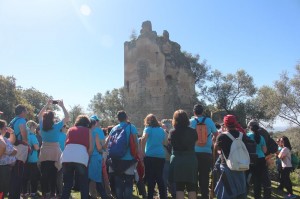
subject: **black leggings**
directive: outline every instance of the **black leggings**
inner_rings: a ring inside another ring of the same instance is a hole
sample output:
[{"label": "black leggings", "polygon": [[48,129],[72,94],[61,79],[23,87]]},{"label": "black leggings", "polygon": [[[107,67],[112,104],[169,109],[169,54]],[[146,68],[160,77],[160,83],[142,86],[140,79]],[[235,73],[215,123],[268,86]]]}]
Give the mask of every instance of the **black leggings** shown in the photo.
[{"label": "black leggings", "polygon": [[163,179],[163,171],[165,160],[164,158],[151,157],[147,157],[147,155],[144,159],[145,169],[145,173],[148,189],[148,199],[153,199],[155,184],[157,183],[159,191],[160,198],[163,199],[164,199],[166,195],[165,190],[166,192]]},{"label": "black leggings", "polygon": [[[26,163],[23,177],[23,182],[22,193],[36,193],[37,191],[38,181],[40,177],[40,172],[38,168],[37,163]],[[27,186],[29,180],[30,182],[30,188],[28,191]]]},{"label": "black leggings", "polygon": [[292,184],[290,178],[290,174],[292,170],[292,167],[286,167],[282,168],[282,179],[283,185],[287,190],[289,194],[293,194]]},{"label": "black leggings", "polygon": [[55,193],[56,187],[57,169],[55,166],[55,162],[53,161],[45,161],[41,162],[41,183],[42,193],[44,197],[49,191],[49,186],[51,195],[54,195]]}]

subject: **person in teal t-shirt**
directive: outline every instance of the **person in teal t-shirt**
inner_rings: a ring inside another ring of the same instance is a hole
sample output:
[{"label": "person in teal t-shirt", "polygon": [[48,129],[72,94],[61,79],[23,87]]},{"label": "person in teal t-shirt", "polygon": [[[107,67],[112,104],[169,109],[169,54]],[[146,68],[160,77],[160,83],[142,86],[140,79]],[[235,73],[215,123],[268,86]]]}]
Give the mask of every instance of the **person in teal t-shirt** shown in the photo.
[{"label": "person in teal t-shirt", "polygon": [[248,127],[252,131],[249,133],[247,133],[247,135],[250,139],[255,141],[257,145],[256,146],[256,153],[258,156],[256,163],[253,167],[252,172],[254,181],[254,194],[255,198],[261,198],[261,187],[262,185],[264,190],[263,193],[263,198],[271,198],[271,182],[269,177],[267,165],[266,166],[265,154],[267,150],[266,143],[264,137],[259,134],[258,129],[259,131],[259,126],[255,124]]},{"label": "person in teal t-shirt", "polygon": [[[40,173],[37,165],[38,159],[38,157],[39,143],[35,134],[35,131],[38,126],[38,124],[32,120],[29,120],[26,124],[28,135],[28,145],[30,146],[31,150],[29,154],[28,155],[27,163],[25,165],[25,169],[23,179],[23,194],[29,193],[30,190],[30,195],[31,197],[35,197],[37,193],[38,180],[40,177]],[[27,186],[29,180],[30,182],[30,188],[28,191]]]},{"label": "person in teal t-shirt", "polygon": [[[40,151],[40,156],[39,156],[41,164],[41,186],[43,198],[47,196],[45,195],[50,192],[50,196],[54,198],[56,190],[57,174],[58,169],[60,169],[60,162],[61,150],[59,144],[59,138],[60,130],[69,120],[69,115],[64,105],[62,100],[53,100],[49,99],[47,103],[42,109],[38,115],[40,125],[42,140],[43,142]],[[64,119],[58,122],[55,121],[55,113],[51,110],[47,110],[52,106],[56,106],[56,104],[62,108],[64,115]]]},{"label": "person in teal t-shirt", "polygon": [[164,144],[167,138],[165,132],[161,127],[157,120],[155,115],[149,113],[144,120],[145,127],[141,141],[142,145],[142,151],[145,155],[144,159],[145,169],[145,173],[147,182],[148,190],[148,198],[153,198],[155,185],[157,183],[159,191],[160,198],[165,198],[166,194],[165,184],[163,178],[163,170],[165,162],[165,153],[163,144]]},{"label": "person in teal t-shirt", "polygon": [[99,118],[95,115],[91,117],[90,118],[91,122],[92,136],[92,141],[93,151],[91,155],[90,154],[90,159],[88,167],[88,175],[90,180],[96,183],[96,189],[99,194],[100,194],[101,198],[107,198],[107,195],[103,185],[104,185],[102,175],[102,163],[103,159],[102,155],[104,148],[104,140],[105,138],[103,130],[99,127]]}]

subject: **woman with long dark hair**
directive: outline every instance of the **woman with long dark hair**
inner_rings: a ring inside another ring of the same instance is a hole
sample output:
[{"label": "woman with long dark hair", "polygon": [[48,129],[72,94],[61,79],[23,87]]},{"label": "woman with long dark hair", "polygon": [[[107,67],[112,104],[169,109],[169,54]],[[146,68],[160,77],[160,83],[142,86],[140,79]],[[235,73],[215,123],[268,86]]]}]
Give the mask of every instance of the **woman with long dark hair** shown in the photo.
[{"label": "woman with long dark hair", "polygon": [[284,198],[292,199],[297,197],[293,194],[292,184],[290,178],[290,174],[293,168],[292,169],[291,156],[291,152],[292,148],[289,140],[286,136],[282,136],[280,139],[280,142],[282,146],[282,149],[278,155],[279,156],[277,157],[281,159],[282,169],[282,174],[281,174],[283,185],[287,190],[288,191],[288,195]]},{"label": "woman with long dark hair", "polygon": [[250,169],[253,175],[254,183],[254,194],[255,198],[261,198],[261,187],[262,185],[264,190],[263,192],[264,198],[268,199],[271,198],[271,185],[265,158],[265,154],[267,150],[266,143],[264,137],[259,134],[258,129],[259,131],[259,126],[255,124],[252,124],[248,126],[251,131],[252,132],[247,133],[247,136],[256,143],[256,149],[257,159],[255,165]]},{"label": "woman with long dark hair", "polygon": [[155,184],[157,183],[159,191],[160,198],[162,199],[166,198],[165,189],[163,178],[163,171],[165,160],[165,154],[163,145],[166,139],[166,136],[164,131],[161,127],[156,118],[154,114],[148,114],[144,120],[145,130],[144,128],[143,135],[141,141],[143,151],[145,155],[144,159],[145,169],[145,176],[147,181],[148,191],[148,199],[153,199]]},{"label": "woman with long dark hair", "polygon": [[175,182],[176,186],[176,199],[184,199],[184,190],[187,189],[189,199],[196,199],[196,195],[198,176],[197,178],[198,164],[197,157],[194,148],[196,142],[198,138],[197,133],[195,129],[189,127],[190,123],[189,119],[186,112],[182,110],[178,110],[174,112],[172,123],[174,129],[170,130],[169,136],[172,146],[172,154],[170,158],[169,178],[170,182]]},{"label": "woman with long dark hair", "polygon": [[[42,141],[42,145],[40,149],[39,161],[41,162],[41,181],[42,195],[46,197],[50,190],[50,197],[55,197],[57,171],[61,168],[60,162],[61,150],[59,144],[59,138],[60,130],[69,120],[69,115],[64,105],[62,100],[48,100],[47,104],[44,106],[38,115],[41,133]],[[58,104],[62,108],[64,115],[64,119],[58,122],[55,122],[55,114],[52,110],[48,110],[52,104]]]}]

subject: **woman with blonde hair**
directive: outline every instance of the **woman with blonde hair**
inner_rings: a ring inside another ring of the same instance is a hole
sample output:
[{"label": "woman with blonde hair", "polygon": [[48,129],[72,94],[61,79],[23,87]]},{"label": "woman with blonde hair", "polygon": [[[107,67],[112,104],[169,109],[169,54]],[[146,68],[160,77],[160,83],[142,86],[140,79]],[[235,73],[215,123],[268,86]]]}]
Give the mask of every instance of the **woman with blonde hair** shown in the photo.
[{"label": "woman with blonde hair", "polygon": [[148,199],[153,199],[155,184],[158,183],[159,194],[161,199],[166,198],[165,187],[163,177],[163,172],[165,160],[165,153],[163,145],[166,139],[165,133],[159,124],[154,114],[148,114],[144,120],[145,130],[144,128],[143,135],[141,141],[144,155],[145,173],[145,177],[147,181],[148,191]]},{"label": "woman with blonde hair", "polygon": [[186,112],[182,110],[178,110],[174,112],[172,123],[174,129],[170,130],[169,137],[173,149],[170,160],[169,179],[170,182],[175,182],[176,186],[176,199],[184,199],[184,190],[187,189],[189,199],[196,199],[197,181],[198,180],[197,175],[198,162],[194,148],[196,142],[198,138],[197,133],[195,129],[189,127],[190,123]]},{"label": "woman with blonde hair", "polygon": [[[35,134],[35,131],[38,126],[38,125],[35,121],[31,120],[29,120],[26,124],[26,126],[28,134],[27,139],[28,137],[28,144],[31,149],[31,151],[28,155],[27,161],[25,164],[23,179],[23,184],[22,191],[24,196],[26,196],[25,194],[29,193],[30,190],[30,197],[34,197],[38,194],[37,193],[38,180],[40,176],[40,172],[38,168],[37,161],[38,163],[38,157],[39,143]],[[28,181],[30,181],[30,189],[27,187]]]}]

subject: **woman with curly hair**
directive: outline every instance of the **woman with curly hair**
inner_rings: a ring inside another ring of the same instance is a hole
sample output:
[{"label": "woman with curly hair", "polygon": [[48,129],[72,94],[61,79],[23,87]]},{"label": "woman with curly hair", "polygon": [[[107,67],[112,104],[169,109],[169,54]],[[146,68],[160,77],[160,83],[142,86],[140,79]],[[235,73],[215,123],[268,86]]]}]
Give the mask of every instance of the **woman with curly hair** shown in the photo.
[{"label": "woman with curly hair", "polygon": [[[69,120],[69,115],[64,105],[62,100],[48,100],[47,104],[44,106],[38,115],[41,133],[42,141],[42,145],[40,149],[39,161],[41,162],[41,182],[42,194],[44,198],[50,192],[50,197],[55,197],[57,171],[61,168],[60,162],[61,150],[59,144],[59,140],[60,130]],[[52,110],[48,110],[52,104],[58,104],[62,108],[64,115],[64,119],[58,122],[55,122],[55,114]]]},{"label": "woman with curly hair", "polygon": [[163,177],[163,171],[164,167],[165,159],[164,143],[166,139],[165,133],[159,124],[154,114],[148,114],[144,120],[145,129],[144,129],[142,138],[141,140],[144,158],[145,170],[145,177],[147,182],[148,190],[148,199],[153,199],[155,184],[158,183],[159,194],[161,199],[166,198],[165,187]]}]

